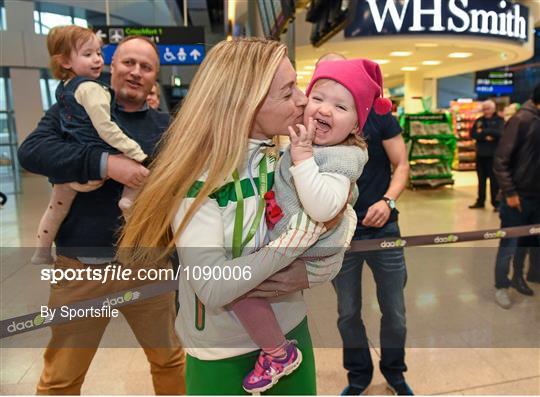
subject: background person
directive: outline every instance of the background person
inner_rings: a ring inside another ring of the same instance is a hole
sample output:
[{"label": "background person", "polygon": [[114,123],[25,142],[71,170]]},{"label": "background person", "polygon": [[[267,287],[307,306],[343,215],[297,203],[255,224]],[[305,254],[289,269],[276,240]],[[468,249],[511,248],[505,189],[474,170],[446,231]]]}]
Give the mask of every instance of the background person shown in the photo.
[{"label": "background person", "polygon": [[[531,97],[507,123],[496,153],[494,163],[494,172],[501,188],[503,198],[500,210],[501,227],[510,227],[540,223],[540,156],[540,83],[534,89]],[[510,260],[514,257],[518,243],[518,238],[508,238],[500,240],[495,267],[495,302],[504,309],[509,309],[513,304],[507,289],[512,286],[521,293],[531,296],[530,289],[523,278],[523,268],[514,269],[514,276],[511,282],[508,278]],[[533,277],[538,270],[531,262],[530,271]],[[536,244],[540,243],[540,237],[536,236]],[[518,266],[523,266],[518,262]]]},{"label": "background person", "polygon": [[504,121],[496,112],[496,103],[490,100],[488,100],[482,103],[482,108],[483,116],[479,117],[473,124],[471,131],[471,138],[476,140],[476,168],[478,179],[478,195],[475,203],[468,207],[474,209],[484,208],[486,196],[486,182],[489,177],[491,202],[496,212],[499,205],[497,198],[499,187],[493,172],[493,158],[504,127]]},{"label": "background person", "polygon": [[161,90],[158,82],[156,81],[153,86],[148,96],[147,97],[147,103],[149,107],[156,110],[160,110],[160,104]]},{"label": "background person", "polygon": [[[414,394],[402,375],[407,369],[405,362],[405,340],[406,332],[405,307],[403,291],[406,283],[406,266],[402,249],[369,252],[351,252],[346,254],[341,270],[333,281],[338,300],[338,326],[343,342],[343,364],[348,373],[348,385],[341,393],[347,395],[359,395],[367,390],[373,375],[373,365],[364,324],[361,317],[362,295],[362,268],[365,260],[372,271],[377,289],[377,296],[382,313],[381,324],[381,356],[380,369],[390,388],[399,395]],[[369,159],[357,184],[359,188],[359,197],[354,207],[358,220],[354,239],[398,238],[400,234],[397,221],[398,215],[395,202],[407,184],[409,167],[406,149],[399,125],[390,112],[380,116],[371,110],[363,130],[364,136],[367,142]],[[322,57],[318,62],[345,59],[341,54],[330,53]]]},{"label": "background person", "polygon": [[[96,80],[102,72],[103,62],[101,51],[101,42],[91,29],[71,25],[52,28],[47,37],[47,46],[51,60],[51,69],[54,76],[61,81],[56,90],[56,98],[60,108],[62,132],[75,141],[87,145],[92,145],[110,153],[122,153],[133,160],[143,163],[149,158],[138,143],[133,140],[118,126],[110,110],[114,108],[112,90]],[[33,264],[52,264],[54,260],[51,253],[52,244],[60,226],[67,215],[78,191],[83,192],[98,189],[103,183],[102,179],[81,185],[76,183],[58,183],[53,185],[51,198],[38,227],[35,252],[31,260]],[[125,187],[118,205],[122,209],[127,211],[136,195],[135,190]],[[141,170],[140,177],[145,178],[146,170]]]},{"label": "background person", "polygon": [[[113,260],[115,235],[120,225],[121,213],[117,203],[124,184],[137,189],[145,182],[140,176],[145,167],[121,154],[110,155],[103,149],[66,140],[60,125],[59,105],[54,105],[47,112],[37,127],[20,146],[18,153],[21,165],[29,171],[45,175],[55,182],[77,182],[83,184],[88,181],[109,178],[100,189],[77,195],[67,216],[60,228],[55,242],[58,256],[55,269],[83,269],[89,267],[104,267]],[[155,44],[147,38],[134,36],[126,39],[117,46],[111,66],[111,85],[116,95],[116,113],[119,120],[129,131],[145,152],[152,153],[157,142],[168,124],[168,116],[147,108],[146,98],[156,78],[159,67],[159,55]],[[156,394],[181,394],[185,393],[184,370],[184,353],[174,329],[175,308],[174,293],[170,292],[119,308],[125,317],[148,358]],[[90,318],[51,327],[52,336],[44,355],[44,366],[37,389],[37,394],[79,394],[86,374],[110,318]],[[106,282],[84,280],[64,282],[50,288],[49,307],[67,305],[77,301],[99,297],[137,286],[134,282]]]}]

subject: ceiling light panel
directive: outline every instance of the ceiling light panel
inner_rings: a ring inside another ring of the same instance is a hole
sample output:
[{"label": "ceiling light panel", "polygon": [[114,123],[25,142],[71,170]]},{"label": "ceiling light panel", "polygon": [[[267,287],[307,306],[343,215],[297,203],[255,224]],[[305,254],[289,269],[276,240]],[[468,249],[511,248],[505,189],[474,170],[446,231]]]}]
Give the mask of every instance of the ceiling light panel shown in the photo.
[{"label": "ceiling light panel", "polygon": [[449,58],[467,58],[472,56],[473,54],[470,52],[453,52],[448,55]]},{"label": "ceiling light panel", "polygon": [[390,56],[399,57],[406,57],[411,55],[413,53],[410,51],[394,51],[390,53]]}]

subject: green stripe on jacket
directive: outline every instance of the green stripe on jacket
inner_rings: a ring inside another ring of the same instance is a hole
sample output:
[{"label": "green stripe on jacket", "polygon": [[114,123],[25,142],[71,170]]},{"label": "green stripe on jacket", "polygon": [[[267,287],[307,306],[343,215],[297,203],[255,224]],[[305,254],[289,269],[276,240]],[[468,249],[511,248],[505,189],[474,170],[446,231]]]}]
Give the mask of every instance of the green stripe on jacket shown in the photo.
[{"label": "green stripe on jacket", "polygon": [[[234,182],[228,183],[209,195],[210,198],[215,199],[220,207],[226,207],[229,202],[236,202],[237,198],[234,185]],[[255,193],[250,179],[247,178],[240,181],[242,192],[244,199],[255,196]],[[189,198],[195,198],[204,185],[204,181],[196,181],[189,190],[187,196]],[[269,191],[273,185],[274,177],[274,172],[269,172],[267,178],[267,184]],[[260,189],[259,177],[255,177],[254,181],[258,189]]]}]

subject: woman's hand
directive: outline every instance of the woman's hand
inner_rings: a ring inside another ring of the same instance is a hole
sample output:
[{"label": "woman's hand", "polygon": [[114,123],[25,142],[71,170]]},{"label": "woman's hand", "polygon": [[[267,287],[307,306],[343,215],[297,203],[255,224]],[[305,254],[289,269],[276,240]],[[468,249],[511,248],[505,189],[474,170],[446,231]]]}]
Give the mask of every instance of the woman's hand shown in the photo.
[{"label": "woman's hand", "polygon": [[304,261],[300,259],[297,259],[288,266],[270,277],[253,290],[248,293],[245,297],[258,298],[268,298],[281,296],[309,288],[309,285],[306,268]]},{"label": "woman's hand", "polygon": [[297,165],[303,161],[313,157],[313,148],[312,144],[314,137],[315,128],[313,118],[310,117],[307,128],[301,124],[297,124],[298,135],[291,126],[288,127],[291,143],[290,147],[291,159],[294,165]]}]

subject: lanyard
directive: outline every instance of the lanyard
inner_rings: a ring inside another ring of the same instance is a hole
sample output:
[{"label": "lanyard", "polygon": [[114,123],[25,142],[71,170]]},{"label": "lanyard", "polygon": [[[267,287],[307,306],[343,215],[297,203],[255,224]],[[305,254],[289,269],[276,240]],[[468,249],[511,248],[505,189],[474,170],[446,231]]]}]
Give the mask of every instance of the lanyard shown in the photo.
[{"label": "lanyard", "polygon": [[265,201],[264,196],[266,193],[268,188],[267,171],[267,159],[266,154],[262,159],[259,166],[259,199],[257,213],[245,239],[242,242],[244,210],[244,199],[237,169],[233,173],[234,184],[237,200],[233,237],[233,245],[232,249],[233,253],[233,258],[239,257],[247,244],[254,236],[260,224],[265,207]]}]

